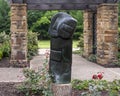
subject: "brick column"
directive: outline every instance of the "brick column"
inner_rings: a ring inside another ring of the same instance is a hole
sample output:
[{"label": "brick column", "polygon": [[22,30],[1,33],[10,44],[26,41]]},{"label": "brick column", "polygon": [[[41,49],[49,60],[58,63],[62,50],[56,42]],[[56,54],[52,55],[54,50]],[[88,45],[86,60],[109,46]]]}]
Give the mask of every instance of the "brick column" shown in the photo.
[{"label": "brick column", "polygon": [[99,5],[99,6],[97,10],[97,62],[100,64],[111,64],[117,60],[117,54],[118,50],[117,46],[118,32],[118,5],[116,4],[103,4]]},{"label": "brick column", "polygon": [[84,34],[83,32],[84,36],[84,51],[83,56],[87,58],[88,57],[92,54],[93,40],[93,12],[91,11],[85,10],[84,13]]},{"label": "brick column", "polygon": [[27,30],[28,32],[27,27],[27,11],[26,11],[27,9],[26,4],[12,4],[11,7],[11,30],[10,28],[11,32],[11,58],[10,60],[11,66],[20,67],[25,67],[27,64]]}]

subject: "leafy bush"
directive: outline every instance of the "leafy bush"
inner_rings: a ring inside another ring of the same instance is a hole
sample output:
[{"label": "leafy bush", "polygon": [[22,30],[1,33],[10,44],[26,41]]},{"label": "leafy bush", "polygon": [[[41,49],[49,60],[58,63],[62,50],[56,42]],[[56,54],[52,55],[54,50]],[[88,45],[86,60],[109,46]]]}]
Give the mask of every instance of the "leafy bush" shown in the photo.
[{"label": "leafy bush", "polygon": [[10,45],[9,41],[10,39],[9,34],[8,36],[5,32],[1,32],[0,35],[0,59],[2,59],[4,57],[9,57],[10,53]]},{"label": "leafy bush", "polygon": [[7,42],[4,42],[2,46],[3,52],[3,57],[9,57],[10,55],[10,45],[9,41],[5,41]]},{"label": "leafy bush", "polygon": [[25,95],[26,96],[37,96],[35,95],[40,96],[53,96],[51,89],[51,83],[52,83],[48,70],[48,58],[46,57],[45,61],[42,68],[40,68],[37,72],[31,69],[26,69],[23,71],[24,75],[26,78],[25,82],[23,82],[23,84],[18,87],[20,91],[24,93]]},{"label": "leafy bush", "polygon": [[10,13],[9,15],[10,11],[10,6],[7,1],[9,0],[0,0],[0,32],[4,31],[8,34],[10,31]]},{"label": "leafy bush", "polygon": [[92,62],[96,62],[96,55],[95,54],[91,54],[88,58],[88,60]]},{"label": "leafy bush", "polygon": [[79,38],[78,45],[77,46],[79,49],[79,53],[82,55],[83,54],[84,44],[83,34],[81,34]]},{"label": "leafy bush", "polygon": [[120,95],[119,91],[120,93],[120,80],[115,80],[111,82],[109,82],[105,80],[83,80],[85,81],[79,80],[74,80],[73,79],[72,84],[73,89],[80,90],[82,91],[81,94],[78,95],[83,96],[103,96],[101,95],[102,93],[102,92],[106,91],[108,95],[104,95],[107,96],[119,96]]},{"label": "leafy bush", "polygon": [[8,35],[4,32],[0,32],[0,42],[1,44],[4,43],[4,42],[9,40],[9,35]]},{"label": "leafy bush", "polygon": [[27,53],[28,59],[31,59],[33,55],[34,57],[38,52],[38,42],[37,38],[38,34],[36,34],[38,33],[28,32],[28,55]]},{"label": "leafy bush", "polygon": [[83,48],[84,47],[84,43],[83,34],[81,34],[79,38],[79,41],[77,47]]},{"label": "leafy bush", "polygon": [[1,60],[3,56],[3,53],[0,47],[0,60]]},{"label": "leafy bush", "polygon": [[118,48],[120,52],[120,28],[118,29],[119,33],[118,36],[119,34],[118,39]]}]

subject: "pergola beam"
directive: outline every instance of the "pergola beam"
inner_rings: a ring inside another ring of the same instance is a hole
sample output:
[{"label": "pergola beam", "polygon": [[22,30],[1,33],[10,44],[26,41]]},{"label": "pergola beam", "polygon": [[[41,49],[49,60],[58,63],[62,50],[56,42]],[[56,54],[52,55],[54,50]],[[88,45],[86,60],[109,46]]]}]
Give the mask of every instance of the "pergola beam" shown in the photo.
[{"label": "pergola beam", "polygon": [[35,10],[76,10],[81,9],[82,10],[89,9],[94,10],[95,7],[96,9],[97,5],[93,5],[81,4],[49,4],[43,3],[45,4],[30,4],[26,5],[28,6],[28,9]]},{"label": "pergola beam", "polygon": [[107,3],[116,3],[120,0],[8,0],[11,1],[13,3],[24,3],[31,4],[38,3],[36,4],[41,3],[80,3],[83,4],[81,3],[88,4],[94,4]]},{"label": "pergola beam", "polygon": [[27,4],[27,8],[31,10],[83,10],[88,9],[95,10],[97,6],[98,5],[104,3],[115,3],[119,1],[117,0],[8,0],[12,2],[10,3],[17,3],[22,4],[20,3],[25,3]]}]

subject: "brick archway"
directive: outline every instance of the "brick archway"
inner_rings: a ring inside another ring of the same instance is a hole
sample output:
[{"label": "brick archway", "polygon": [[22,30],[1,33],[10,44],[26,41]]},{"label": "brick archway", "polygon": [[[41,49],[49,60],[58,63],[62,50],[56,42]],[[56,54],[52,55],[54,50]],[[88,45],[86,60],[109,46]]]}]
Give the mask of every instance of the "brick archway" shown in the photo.
[{"label": "brick archway", "polygon": [[[77,10],[85,10],[84,13],[84,55],[87,59],[93,52],[93,46],[96,42],[97,50],[96,48],[97,62],[101,64],[108,64],[113,62],[117,60],[117,45],[118,25],[118,7],[117,2],[118,0],[73,0],[28,0],[10,0],[11,2],[11,56],[10,63],[17,66],[26,66],[27,62],[27,31],[28,33],[27,25],[27,9],[48,10],[55,10],[53,9],[59,10],[63,10],[61,9],[68,10],[72,10],[70,9]],[[95,15],[96,13],[96,30],[94,30],[94,22],[93,18]],[[97,37],[93,36],[93,32],[96,31],[96,36]],[[97,41],[93,43],[93,40],[95,40]]]}]

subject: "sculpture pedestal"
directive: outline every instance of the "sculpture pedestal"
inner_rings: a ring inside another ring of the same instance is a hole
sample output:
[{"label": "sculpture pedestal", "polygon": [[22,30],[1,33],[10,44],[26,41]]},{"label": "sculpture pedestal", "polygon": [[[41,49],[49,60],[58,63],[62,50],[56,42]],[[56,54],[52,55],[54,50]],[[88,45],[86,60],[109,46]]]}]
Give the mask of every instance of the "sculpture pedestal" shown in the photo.
[{"label": "sculpture pedestal", "polygon": [[72,94],[72,88],[71,84],[52,84],[52,89],[54,96],[71,96]]}]

